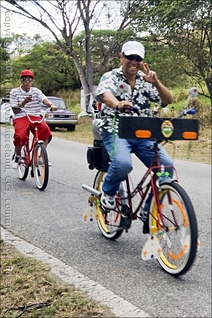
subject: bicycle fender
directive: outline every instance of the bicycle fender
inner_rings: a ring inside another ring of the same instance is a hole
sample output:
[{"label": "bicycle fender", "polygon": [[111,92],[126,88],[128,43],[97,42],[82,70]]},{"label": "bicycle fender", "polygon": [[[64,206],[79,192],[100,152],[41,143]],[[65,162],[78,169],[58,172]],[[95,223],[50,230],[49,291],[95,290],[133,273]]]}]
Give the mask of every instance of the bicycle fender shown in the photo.
[{"label": "bicycle fender", "polygon": [[44,141],[40,140],[38,140],[37,143],[40,144],[44,144]]},{"label": "bicycle fender", "polygon": [[170,184],[174,182],[177,182],[177,180],[169,177],[165,178],[164,179],[159,181],[159,184],[160,186],[167,183]]}]

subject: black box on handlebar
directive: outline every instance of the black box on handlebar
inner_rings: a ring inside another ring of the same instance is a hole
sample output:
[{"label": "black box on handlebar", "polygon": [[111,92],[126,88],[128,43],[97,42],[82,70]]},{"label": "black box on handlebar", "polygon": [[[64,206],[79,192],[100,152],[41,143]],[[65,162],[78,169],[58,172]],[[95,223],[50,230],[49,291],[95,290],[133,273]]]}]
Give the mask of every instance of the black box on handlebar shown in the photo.
[{"label": "black box on handlebar", "polygon": [[151,117],[141,117],[125,116],[119,115],[119,131],[118,133],[120,138],[129,138],[159,140],[198,140],[198,120],[194,119],[165,118]]},{"label": "black box on handlebar", "polygon": [[89,169],[93,169],[95,168],[98,170],[105,172],[107,172],[109,164],[109,157],[107,152],[103,145],[103,144],[102,140],[94,140],[93,145],[93,147],[88,147],[87,154],[87,161],[89,165]]}]

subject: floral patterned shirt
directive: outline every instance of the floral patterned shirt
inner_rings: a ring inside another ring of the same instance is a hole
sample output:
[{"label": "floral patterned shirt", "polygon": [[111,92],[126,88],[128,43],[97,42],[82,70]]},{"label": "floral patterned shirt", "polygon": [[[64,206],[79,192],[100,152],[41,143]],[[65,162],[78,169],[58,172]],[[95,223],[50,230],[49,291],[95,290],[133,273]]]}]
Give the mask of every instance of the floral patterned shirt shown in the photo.
[{"label": "floral patterned shirt", "polygon": [[[98,86],[96,92],[96,100],[101,101],[100,95],[107,91],[112,92],[116,98],[120,101],[127,100],[132,102],[133,110],[131,110],[127,113],[122,113],[123,116],[145,116],[143,117],[151,116],[150,107],[150,101],[158,104],[164,106],[160,98],[157,90],[152,84],[145,82],[142,76],[144,73],[139,70],[136,77],[136,81],[133,92],[131,89],[131,87],[128,83],[124,75],[121,67],[104,74],[101,78]],[[106,104],[102,103],[101,117],[101,121],[99,124],[99,128],[103,127],[110,132],[117,134],[118,130],[118,116],[115,116],[115,109],[108,107]]]}]

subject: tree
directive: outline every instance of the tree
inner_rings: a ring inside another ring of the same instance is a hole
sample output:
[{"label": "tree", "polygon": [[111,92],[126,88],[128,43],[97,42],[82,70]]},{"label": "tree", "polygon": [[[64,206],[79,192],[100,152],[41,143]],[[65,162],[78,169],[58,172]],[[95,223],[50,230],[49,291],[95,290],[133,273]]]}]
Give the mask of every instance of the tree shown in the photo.
[{"label": "tree", "polygon": [[16,34],[12,33],[10,38],[11,42],[11,49],[10,56],[11,54],[13,58],[17,58],[15,57],[23,55],[25,54],[32,48],[34,44],[38,44],[43,42],[43,41],[40,35],[38,34],[32,37],[28,36],[26,33],[20,34]]},{"label": "tree", "polygon": [[[115,30],[92,30],[90,34],[90,42],[91,60],[93,68],[93,84],[97,85],[101,76],[104,72],[108,71],[120,65],[119,55],[121,46],[126,39],[135,39],[136,35],[131,30],[127,29],[125,30],[121,30],[118,32]],[[83,31],[74,38],[74,43],[75,51],[78,52],[81,57],[86,55],[85,49],[82,44],[84,40],[84,35]],[[84,71],[86,68],[86,63],[82,58],[82,65]]]},{"label": "tree", "polygon": [[80,88],[80,82],[76,70],[74,66],[73,61],[69,56],[65,54],[57,44],[52,42],[45,42],[38,44],[34,44],[32,48],[26,52],[23,56],[18,56],[20,57],[12,60],[12,65],[14,72],[14,79],[18,80],[17,75],[18,70],[26,69],[31,69],[35,74],[36,86],[40,88],[46,95],[50,95],[53,91],[57,91],[61,89],[73,89]]},{"label": "tree", "polygon": [[1,38],[0,41],[0,87],[0,95],[6,97],[10,96],[9,95],[9,91],[8,87],[9,87],[12,81],[12,68],[10,60],[10,51],[11,39],[9,38]]},{"label": "tree", "polygon": [[177,63],[180,75],[186,74],[198,83],[199,87],[204,82],[207,88],[212,103],[212,26],[211,22],[212,16],[212,5],[211,0],[173,0],[145,0],[140,6],[140,10],[137,11],[136,22],[146,23],[149,32],[152,36],[152,40],[156,43],[159,50],[163,46],[168,47],[170,51],[170,56],[174,57],[173,63]]},{"label": "tree", "polygon": [[[116,1],[116,3],[99,0],[94,1],[90,0],[62,1],[58,0],[54,1],[40,1],[34,0],[30,1],[23,1],[7,0],[1,2],[1,7],[10,12],[21,15],[27,19],[36,21],[49,31],[53,36],[57,44],[63,51],[67,55],[72,58],[80,79],[86,97],[86,108],[88,108],[90,97],[93,91],[93,80],[94,66],[91,57],[91,33],[94,26],[100,23],[100,18],[105,17],[109,22],[111,13],[111,5],[116,5],[116,12],[118,13],[117,5],[120,1]],[[131,6],[132,0],[124,1],[124,7],[127,11],[122,11],[122,19],[117,29],[117,35],[120,30],[123,30],[128,27],[134,13],[134,8]],[[105,52],[105,63],[110,60],[111,53],[117,44],[116,40],[118,36],[114,35],[107,47],[107,52]],[[74,38],[81,29],[83,29],[84,37],[79,43],[77,48],[74,42]],[[79,46],[84,48],[85,55],[82,57],[79,50]],[[99,61],[99,68],[103,61]],[[105,16],[101,14],[105,11]]]}]

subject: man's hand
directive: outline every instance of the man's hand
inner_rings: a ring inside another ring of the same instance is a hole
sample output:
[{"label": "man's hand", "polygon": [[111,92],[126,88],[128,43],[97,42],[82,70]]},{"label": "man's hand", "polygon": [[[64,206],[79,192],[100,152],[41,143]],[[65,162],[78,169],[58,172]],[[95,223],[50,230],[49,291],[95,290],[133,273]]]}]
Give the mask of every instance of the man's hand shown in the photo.
[{"label": "man's hand", "polygon": [[123,101],[118,102],[117,105],[120,112],[125,112],[127,108],[130,108],[128,107],[132,106],[132,102],[123,100]]},{"label": "man's hand", "polygon": [[24,100],[19,106],[19,107],[23,107],[28,103],[32,101],[32,95],[28,95],[30,96],[27,96]]},{"label": "man's hand", "polygon": [[143,76],[144,81],[148,82],[152,84],[154,84],[158,82],[158,79],[155,71],[151,71],[149,68],[148,64],[146,63],[141,63],[142,68],[143,72],[147,75]]},{"label": "man's hand", "polygon": [[143,70],[143,71],[146,75],[143,76],[144,81],[148,82],[154,85],[158,91],[159,93],[159,95],[162,101],[165,105],[171,104],[173,102],[173,98],[171,94],[167,88],[161,83],[156,74],[156,72],[150,70],[148,64],[146,63],[141,62],[141,66]]},{"label": "man's hand", "polygon": [[59,108],[53,104],[51,104],[51,109],[49,110],[54,111],[55,111]]},{"label": "man's hand", "polygon": [[28,95],[30,96],[27,96],[23,102],[24,105],[27,103],[32,101],[32,95]]}]

